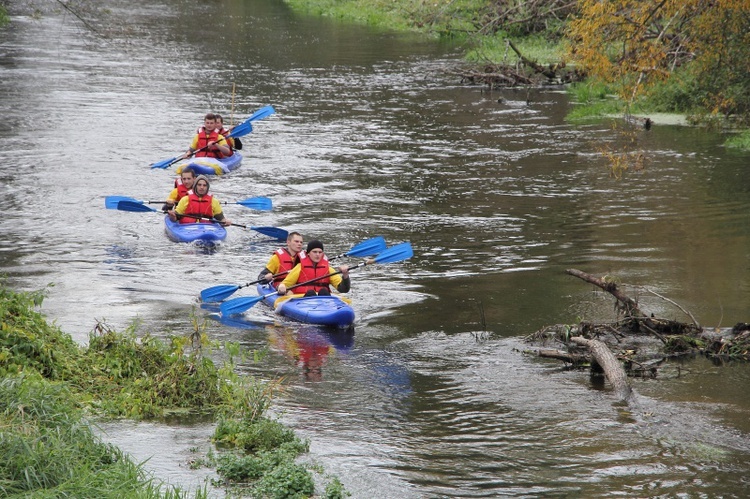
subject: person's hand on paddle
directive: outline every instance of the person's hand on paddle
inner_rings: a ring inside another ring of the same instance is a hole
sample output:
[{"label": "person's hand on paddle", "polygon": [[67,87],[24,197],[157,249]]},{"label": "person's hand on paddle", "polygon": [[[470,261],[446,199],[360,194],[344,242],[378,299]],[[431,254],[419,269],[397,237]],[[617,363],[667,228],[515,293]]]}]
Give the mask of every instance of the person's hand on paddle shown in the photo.
[{"label": "person's hand on paddle", "polygon": [[167,211],[167,215],[168,215],[171,221],[176,222],[177,220],[177,216],[175,211],[173,210],[175,209],[169,209],[171,210]]},{"label": "person's hand on paddle", "polygon": [[338,267],[339,272],[341,272],[341,275],[343,279],[348,279],[349,277],[349,272],[348,274],[349,268],[349,266],[347,265],[340,265],[342,266]]},{"label": "person's hand on paddle", "polygon": [[281,296],[285,295],[287,291],[287,290],[286,286],[282,283],[280,283],[277,288],[278,295]]}]

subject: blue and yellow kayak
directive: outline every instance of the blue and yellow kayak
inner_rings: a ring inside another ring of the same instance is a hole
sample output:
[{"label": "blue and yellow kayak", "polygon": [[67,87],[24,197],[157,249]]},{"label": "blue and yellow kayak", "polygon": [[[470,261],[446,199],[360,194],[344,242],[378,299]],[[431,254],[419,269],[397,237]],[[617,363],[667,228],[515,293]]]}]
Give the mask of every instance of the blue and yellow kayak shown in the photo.
[{"label": "blue and yellow kayak", "polygon": [[235,151],[233,155],[226,158],[219,159],[206,157],[195,158],[179,163],[176,168],[176,173],[181,174],[184,168],[189,166],[197,175],[201,174],[208,175],[222,175],[230,172],[239,167],[243,158],[239,152]]},{"label": "blue and yellow kayak", "polygon": [[165,216],[165,230],[169,239],[176,242],[191,242],[200,241],[212,243],[223,241],[227,236],[227,231],[220,223],[194,223],[182,224],[172,220],[167,216]]},{"label": "blue and yellow kayak", "polygon": [[[336,295],[305,297],[301,295],[293,295],[280,297],[276,294],[264,297],[263,302],[270,307],[278,314],[303,323],[340,328],[347,328],[353,324],[355,317],[354,310],[346,300]],[[276,291],[272,286],[259,284],[256,289],[262,297]]]}]

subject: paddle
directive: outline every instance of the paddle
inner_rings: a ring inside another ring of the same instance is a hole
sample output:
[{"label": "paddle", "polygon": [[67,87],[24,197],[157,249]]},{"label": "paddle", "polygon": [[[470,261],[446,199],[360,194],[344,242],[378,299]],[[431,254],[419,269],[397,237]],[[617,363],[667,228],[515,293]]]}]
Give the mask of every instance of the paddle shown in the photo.
[{"label": "paddle", "polygon": [[[264,278],[241,285],[219,285],[204,289],[200,292],[201,301],[206,302],[217,302],[222,301],[230,296],[241,288],[246,287],[266,281]],[[381,236],[364,241],[355,245],[348,251],[339,255],[328,259],[333,260],[346,256],[352,256],[361,257],[374,255],[379,253],[386,249],[385,239]],[[280,273],[274,274],[273,278],[288,274],[288,270]]]},{"label": "paddle", "polygon": [[[233,128],[225,138],[237,138],[249,134],[252,130],[252,121],[264,118],[276,112],[275,109],[269,105],[260,109],[255,112],[243,122]],[[177,162],[185,158],[183,155],[157,162],[151,165],[151,169],[165,169]],[[210,146],[206,146],[191,152],[190,157],[201,151],[206,149]]]},{"label": "paddle", "polygon": [[[226,201],[219,203],[223,205],[234,204],[238,204],[248,208],[264,211],[268,211],[272,210],[272,202],[270,198],[264,197],[252,197],[240,201],[230,202]],[[138,200],[130,197],[120,196],[107,196],[105,199],[105,207],[108,209],[117,209],[119,201],[128,201],[133,203],[146,204],[164,204],[164,201],[150,201]]]},{"label": "paddle", "polygon": [[[409,258],[413,256],[413,252],[410,243],[401,243],[385,250],[378,255],[373,259],[364,261],[353,267],[349,271],[374,263],[391,263],[401,261]],[[221,315],[232,315],[242,313],[267,297],[278,294],[278,291],[264,295],[255,297],[246,297],[236,298],[223,303],[220,307]],[[287,289],[293,289],[300,286],[304,286],[325,278],[342,273],[338,271],[311,280],[296,284]]]},{"label": "paddle", "polygon": [[[230,225],[253,230],[273,238],[280,240],[286,240],[288,236],[288,231],[274,227],[264,227],[248,226],[240,224],[231,223]],[[121,211],[138,212],[144,212],[163,213],[141,203],[125,200],[120,200],[117,205],[117,209]],[[204,220],[208,220],[214,223],[222,223],[214,218],[197,215],[177,214],[178,218],[186,217]]]}]

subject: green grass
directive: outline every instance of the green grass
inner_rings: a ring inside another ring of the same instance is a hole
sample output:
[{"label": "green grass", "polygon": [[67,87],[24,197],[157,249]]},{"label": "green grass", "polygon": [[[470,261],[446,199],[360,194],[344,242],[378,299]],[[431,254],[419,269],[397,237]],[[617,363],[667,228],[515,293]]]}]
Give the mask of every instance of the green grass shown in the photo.
[{"label": "green grass", "polygon": [[[99,498],[133,497],[137,498],[186,497],[186,493],[175,487],[165,487],[157,483],[114,446],[102,442],[92,434],[91,428],[82,417],[82,411],[65,385],[61,383],[50,382],[37,373],[4,378],[0,384],[0,466],[0,496]],[[205,491],[195,493],[195,497],[205,497]]]},{"label": "green grass", "polygon": [[498,33],[491,37],[477,38],[472,48],[467,51],[466,58],[469,62],[484,63],[492,63],[515,64],[519,59],[516,53],[508,46],[508,39],[516,46],[523,56],[528,59],[543,65],[560,63],[566,60],[566,49],[564,43],[551,41],[539,35],[526,36],[512,36],[506,33]]},{"label": "green grass", "polygon": [[[292,430],[266,415],[281,384],[238,375],[234,370],[233,357],[244,354],[237,344],[210,344],[205,323],[192,316],[194,330],[188,336],[169,336],[166,341],[147,334],[137,337],[135,324],[123,334],[99,323],[91,333],[88,346],[80,346],[36,311],[45,293],[16,293],[4,287],[0,288],[0,485],[0,496],[105,498],[112,497],[188,497],[180,488],[162,486],[112,446],[100,442],[93,435],[83,414],[96,414],[103,417],[156,418],[178,411],[211,415],[219,420],[214,439],[229,451],[195,458],[203,465],[215,465],[225,484],[240,495],[250,493],[260,497],[304,497],[314,494],[312,470],[295,464],[296,458],[308,451],[309,444],[298,439]],[[251,481],[246,475],[239,484],[234,481],[241,473],[229,470],[232,462],[261,463]],[[230,359],[217,366],[209,355],[217,347]],[[206,490],[198,490],[194,497],[206,497]]]},{"label": "green grass", "polygon": [[381,29],[422,32],[434,36],[451,38],[460,37],[462,33],[475,31],[476,18],[483,12],[487,12],[489,3],[485,0],[453,0],[448,2],[432,3],[421,0],[283,0],[296,12],[367,25]]},{"label": "green grass", "polygon": [[726,140],[725,145],[730,148],[744,150],[750,150],[750,130],[745,130],[737,134],[732,136]]}]

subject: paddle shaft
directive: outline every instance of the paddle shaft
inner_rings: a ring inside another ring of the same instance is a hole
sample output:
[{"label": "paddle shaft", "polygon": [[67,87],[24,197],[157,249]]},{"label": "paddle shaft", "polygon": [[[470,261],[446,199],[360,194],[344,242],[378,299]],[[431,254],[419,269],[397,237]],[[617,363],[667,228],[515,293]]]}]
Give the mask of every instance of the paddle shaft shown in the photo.
[{"label": "paddle shaft", "polygon": [[[326,278],[327,278],[344,273],[340,270],[338,271],[321,276],[315,278],[304,282],[295,284],[286,289],[287,291],[292,289],[310,284]],[[364,266],[370,263],[374,263],[374,260],[367,260],[360,263],[355,266],[348,269],[348,273],[356,269]],[[278,290],[276,293],[278,294]]]}]

